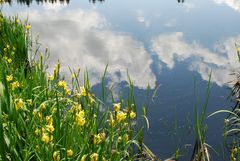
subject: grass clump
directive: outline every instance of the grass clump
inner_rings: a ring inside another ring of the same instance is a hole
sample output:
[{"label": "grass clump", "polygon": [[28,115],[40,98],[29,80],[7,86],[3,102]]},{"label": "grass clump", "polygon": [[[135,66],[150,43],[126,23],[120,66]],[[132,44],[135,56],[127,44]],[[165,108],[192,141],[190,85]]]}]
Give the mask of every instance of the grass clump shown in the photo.
[{"label": "grass clump", "polygon": [[[202,108],[200,109],[203,111],[198,111],[197,107],[197,103],[196,101],[195,108],[195,143],[191,159],[191,161],[210,161],[210,155],[208,151],[209,146],[206,142],[206,139],[207,125],[205,121],[206,121],[206,112],[209,100],[210,95],[211,83],[211,73],[210,73],[206,91],[206,97],[205,102]],[[194,92],[196,98],[196,84],[194,85],[195,89]]]},{"label": "grass clump", "polygon": [[[69,85],[59,73],[61,65],[58,61],[55,67],[52,75],[48,75],[46,71],[45,59],[43,55],[48,54],[47,50],[36,59],[32,60],[28,59],[29,54],[32,50],[30,35],[30,25],[21,23],[16,17],[7,18],[0,14],[0,104],[0,160],[14,160],[18,161],[37,160],[52,160],[56,161],[63,160],[96,161],[113,160],[136,160],[143,147],[142,138],[143,127],[137,124],[137,118],[139,114],[137,113],[131,79],[129,83],[130,89],[127,101],[121,99],[117,102],[113,99],[112,103],[109,107],[92,93],[87,73],[84,74],[84,81],[82,85],[78,79],[80,71],[72,72],[72,83]],[[103,112],[99,111],[103,106],[106,110]],[[147,117],[143,114],[145,119]]]},{"label": "grass clump", "polygon": [[[231,82],[229,82],[233,85],[231,89],[231,93],[229,97],[231,100],[231,101],[235,103],[234,107],[230,110],[222,109],[224,110],[219,110],[213,113],[208,117],[221,113],[225,113],[228,115],[227,116],[224,121],[224,142],[226,150],[229,152],[229,160],[232,161],[240,160],[240,144],[239,140],[240,136],[240,73],[237,71],[231,74],[237,78]],[[240,48],[239,44],[236,43],[235,45],[237,50],[238,61],[240,62]]]},{"label": "grass clump", "polygon": [[20,66],[29,65],[27,64],[28,56],[28,49],[30,49],[31,44],[30,35],[29,37],[31,27],[27,22],[27,20],[23,25],[17,17],[11,17],[7,20],[0,12],[0,38],[1,36],[0,42],[1,46],[0,47],[0,53],[2,58],[10,64],[13,64],[12,67],[19,68]]}]

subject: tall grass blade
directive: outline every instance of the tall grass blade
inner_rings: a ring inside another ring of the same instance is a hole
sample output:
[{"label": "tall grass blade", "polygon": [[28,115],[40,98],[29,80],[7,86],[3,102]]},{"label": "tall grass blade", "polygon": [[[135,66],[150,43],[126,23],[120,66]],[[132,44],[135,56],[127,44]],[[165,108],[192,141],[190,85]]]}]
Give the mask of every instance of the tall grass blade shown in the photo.
[{"label": "tall grass blade", "polygon": [[5,153],[5,149],[4,144],[5,146],[4,141],[4,136],[3,121],[2,111],[2,107],[4,104],[4,88],[1,82],[0,84],[0,155],[2,160],[4,161],[6,160]]}]

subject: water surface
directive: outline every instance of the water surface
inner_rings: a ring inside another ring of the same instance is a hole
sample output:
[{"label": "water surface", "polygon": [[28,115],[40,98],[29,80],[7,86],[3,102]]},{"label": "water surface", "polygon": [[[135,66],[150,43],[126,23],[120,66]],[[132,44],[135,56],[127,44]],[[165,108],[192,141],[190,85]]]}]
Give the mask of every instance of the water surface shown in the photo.
[{"label": "water surface", "polygon": [[[240,0],[185,0],[184,2],[176,0],[152,0],[144,1],[114,0],[92,1],[84,0],[80,1],[76,0],[26,1],[11,1],[3,6],[3,12],[8,15],[17,15],[23,19],[28,19],[32,26],[34,36],[40,34],[40,43],[49,48],[51,55],[49,60],[50,66],[49,73],[58,59],[62,62],[62,73],[69,74],[69,67],[74,68],[81,67],[82,71],[88,69],[94,90],[98,93],[100,86],[100,77],[104,71],[106,64],[108,64],[108,85],[114,85],[116,99],[120,90],[126,91],[127,71],[134,82],[137,102],[140,107],[143,101],[148,108],[150,127],[145,136],[145,142],[154,153],[162,158],[170,157],[176,149],[180,148],[183,155],[182,160],[189,160],[190,154],[193,148],[194,138],[194,104],[199,100],[198,106],[204,104],[207,81],[211,72],[213,85],[211,91],[211,95],[207,113],[209,114],[219,109],[230,109],[230,103],[226,98],[229,93],[229,81],[233,79],[229,74],[239,68],[236,54],[235,43],[240,41],[239,21],[240,11]],[[207,119],[208,126],[207,137],[207,142],[220,153],[219,157],[211,150],[213,160],[223,160],[221,155],[223,124],[223,114]],[[197,93],[198,99],[194,95],[194,79],[196,79]],[[156,95],[152,100],[151,96],[159,86]],[[149,84],[151,88],[150,97],[147,88]]]}]

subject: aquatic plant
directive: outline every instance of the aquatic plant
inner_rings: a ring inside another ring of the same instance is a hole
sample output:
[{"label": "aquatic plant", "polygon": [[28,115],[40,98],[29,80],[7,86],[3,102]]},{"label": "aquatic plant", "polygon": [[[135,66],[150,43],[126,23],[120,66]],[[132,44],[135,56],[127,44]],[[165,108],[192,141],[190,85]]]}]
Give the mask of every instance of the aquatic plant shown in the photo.
[{"label": "aquatic plant", "polygon": [[[225,110],[227,109],[217,111],[208,116],[209,117],[221,113],[226,113],[228,116],[225,118],[224,123],[224,140],[226,149],[230,152],[230,158],[229,158],[231,161],[240,160],[240,145],[239,141],[240,133],[240,75],[239,71],[236,71],[231,74],[231,75],[235,76],[235,79],[228,83],[232,84],[231,92],[229,97],[234,104],[235,104],[233,108],[230,110]],[[238,60],[240,63],[240,48],[238,44],[237,43],[235,44],[237,51]]]},{"label": "aquatic plant", "polygon": [[31,42],[30,35],[31,29],[30,31],[31,26],[25,20],[24,24],[16,17],[11,17],[8,19],[4,18],[4,17],[1,12],[0,15],[0,38],[1,36],[0,42],[1,46],[0,47],[0,54],[2,58],[10,64],[13,64],[13,67],[18,68],[16,67],[24,66],[28,66],[28,54],[30,51],[32,43]]},{"label": "aquatic plant", "polygon": [[[92,92],[87,71],[84,74],[84,82],[79,81],[80,70],[75,71],[71,69],[72,80],[69,84],[60,73],[61,64],[58,61],[51,75],[46,72],[47,67],[45,63],[48,49],[42,55],[38,49],[34,51],[32,47],[31,34],[31,26],[27,23],[23,24],[17,17],[13,17],[7,18],[0,14],[0,33],[1,37],[0,44],[0,156],[0,160],[52,160],[56,161],[63,160],[99,161],[110,160],[134,160],[138,158],[144,150],[143,137],[143,126],[138,124],[137,120],[141,118],[147,120],[144,105],[142,108],[142,116],[138,113],[135,101],[132,81],[129,76],[129,92],[127,101],[120,98],[119,102],[113,99],[110,106],[104,103],[104,89],[102,94],[103,101]],[[32,59],[28,58],[28,54],[39,54],[38,58]],[[103,106],[106,110],[104,112],[100,111]],[[103,75],[102,82],[104,88],[104,77]]]},{"label": "aquatic plant", "polygon": [[[201,113],[200,115],[197,107],[198,103],[196,101],[195,108],[195,143],[191,159],[191,161],[210,161],[210,155],[208,150],[210,146],[206,143],[206,138],[207,126],[205,122],[206,118],[206,112],[210,95],[211,83],[211,73],[210,73],[207,86],[206,93],[206,97],[205,102],[200,112]],[[196,94],[196,83],[194,86],[195,87],[194,94],[195,92],[195,97],[197,97]]]}]

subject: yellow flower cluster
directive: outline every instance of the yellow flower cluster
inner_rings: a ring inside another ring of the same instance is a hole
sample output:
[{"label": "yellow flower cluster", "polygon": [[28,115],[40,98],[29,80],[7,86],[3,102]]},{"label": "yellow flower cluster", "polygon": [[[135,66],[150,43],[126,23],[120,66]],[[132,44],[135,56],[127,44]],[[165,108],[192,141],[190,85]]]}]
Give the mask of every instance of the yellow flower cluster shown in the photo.
[{"label": "yellow flower cluster", "polygon": [[118,142],[122,142],[122,137],[120,135],[117,140]]},{"label": "yellow flower cluster", "polygon": [[98,161],[98,159],[99,155],[96,153],[94,153],[90,155],[90,160],[93,161]]},{"label": "yellow flower cluster", "polygon": [[47,110],[46,109],[46,103],[44,101],[40,106],[40,110],[43,111]]},{"label": "yellow flower cluster", "polygon": [[127,135],[126,133],[123,137],[121,136],[118,137],[117,140],[119,142],[125,141],[126,143],[129,139],[128,133]]},{"label": "yellow flower cluster", "polygon": [[[50,138],[49,135],[45,130],[46,129],[42,128],[42,136],[41,140],[44,144],[48,144],[50,141],[52,144],[53,139],[53,135],[50,135]],[[36,135],[36,131],[35,129],[35,133]]]},{"label": "yellow flower cluster", "polygon": [[66,82],[62,80],[58,82],[58,86],[63,88],[66,94],[70,95],[71,92],[70,91],[68,87]]},{"label": "yellow flower cluster", "polygon": [[26,30],[30,30],[31,29],[31,25],[27,25],[25,26]]},{"label": "yellow flower cluster", "polygon": [[[5,56],[2,58],[10,64],[12,63],[12,59]],[[8,49],[4,48],[5,49],[7,49],[3,51],[5,51]]]},{"label": "yellow flower cluster", "polygon": [[[121,110],[121,103],[114,103],[113,105],[116,116],[115,114],[115,121],[112,113],[110,113],[109,118],[109,125],[113,126],[117,125],[115,124],[116,122],[119,123],[123,121],[127,118],[128,112],[130,110],[126,109],[122,111]],[[132,119],[136,117],[136,113],[132,111],[131,113],[130,111],[130,118],[132,118]]]},{"label": "yellow flower cluster", "polygon": [[60,151],[54,151],[53,156],[53,160],[56,161],[60,161]]},{"label": "yellow flower cluster", "polygon": [[46,129],[47,131],[52,134],[54,130],[53,123],[53,119],[51,114],[50,116],[46,116],[46,124],[47,122]]},{"label": "yellow flower cluster", "polygon": [[15,21],[17,24],[20,22],[18,18],[16,18]]},{"label": "yellow flower cluster", "polygon": [[126,143],[129,139],[129,138],[128,134],[125,134],[124,136],[124,140]]},{"label": "yellow flower cluster", "polygon": [[132,119],[136,117],[136,113],[132,111],[130,113],[130,118],[132,118]]},{"label": "yellow flower cluster", "polygon": [[7,82],[11,82],[13,79],[13,75],[11,74],[12,75],[7,75],[6,78]]},{"label": "yellow flower cluster", "polygon": [[79,111],[76,115],[76,121],[78,125],[83,126],[84,126],[86,122],[85,118],[85,114],[84,110]]},{"label": "yellow flower cluster", "polygon": [[43,120],[43,116],[41,111],[37,111],[37,113],[36,113],[42,123]]},{"label": "yellow flower cluster", "polygon": [[[55,129],[54,130],[53,121],[52,115],[47,116],[45,117],[46,119],[46,124],[45,128],[42,128],[42,136],[41,140],[44,144],[48,144],[48,143],[53,141],[53,135],[52,135]],[[40,130],[38,129],[35,130],[35,135],[38,136],[40,132]]]},{"label": "yellow flower cluster", "polygon": [[52,124],[48,125],[46,125],[46,130],[50,133],[52,134],[54,130],[54,128]]},{"label": "yellow flower cluster", "polygon": [[80,95],[82,96],[86,96],[87,94],[86,90],[84,86],[80,87]]},{"label": "yellow flower cluster", "polygon": [[240,47],[237,47],[237,52],[240,53]]},{"label": "yellow flower cluster", "polygon": [[39,128],[37,128],[34,132],[37,137],[39,136],[40,132]]},{"label": "yellow flower cluster", "polygon": [[[87,92],[84,86],[82,86],[81,88],[80,86],[80,91],[79,93],[76,89],[74,92],[74,96],[78,97],[76,98],[81,98],[83,95],[84,97],[87,96]],[[90,100],[91,103],[94,101],[91,95],[92,94],[88,94],[88,96]]]},{"label": "yellow flower cluster", "polygon": [[16,82],[11,83],[11,89],[14,90],[20,87],[20,83],[18,81],[14,81]]},{"label": "yellow flower cluster", "polygon": [[95,144],[98,144],[105,140],[105,133],[100,133],[96,135],[94,135],[93,143]]},{"label": "yellow flower cluster", "polygon": [[28,99],[27,102],[28,106],[32,106],[33,104],[32,103],[32,99]]},{"label": "yellow flower cluster", "polygon": [[75,104],[71,107],[70,112],[75,113],[79,113],[82,109],[82,108],[81,104]]},{"label": "yellow flower cluster", "polygon": [[62,80],[58,82],[58,86],[64,88],[64,89],[67,88],[67,83],[64,81]]},{"label": "yellow flower cluster", "polygon": [[72,157],[73,156],[73,152],[72,149],[68,149],[67,152],[67,157]]},{"label": "yellow flower cluster", "polygon": [[52,125],[53,124],[53,120],[52,115],[48,115],[50,116],[46,116],[46,119],[47,125]]},{"label": "yellow flower cluster", "polygon": [[121,103],[114,103],[113,106],[114,106],[114,110],[117,112],[120,111],[121,105]]},{"label": "yellow flower cluster", "polygon": [[117,122],[120,122],[126,119],[127,114],[122,111],[118,111],[116,115],[116,118]]},{"label": "yellow flower cluster", "polygon": [[16,110],[18,110],[22,108],[23,108],[24,104],[23,100],[20,98],[19,99],[15,99],[14,103],[15,105]]},{"label": "yellow flower cluster", "polygon": [[48,77],[48,81],[50,81],[54,80],[54,76],[53,75],[49,75]]},{"label": "yellow flower cluster", "polygon": [[[48,144],[50,140],[50,139],[47,133],[43,133],[42,136],[41,140],[44,144]],[[35,130],[35,132],[36,132],[36,131]]]},{"label": "yellow flower cluster", "polygon": [[81,161],[86,161],[87,156],[88,155],[84,154],[81,159]]}]

